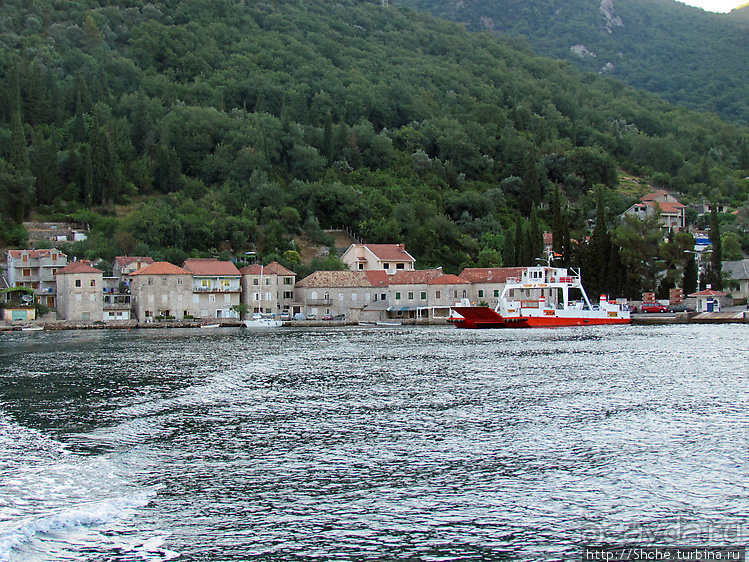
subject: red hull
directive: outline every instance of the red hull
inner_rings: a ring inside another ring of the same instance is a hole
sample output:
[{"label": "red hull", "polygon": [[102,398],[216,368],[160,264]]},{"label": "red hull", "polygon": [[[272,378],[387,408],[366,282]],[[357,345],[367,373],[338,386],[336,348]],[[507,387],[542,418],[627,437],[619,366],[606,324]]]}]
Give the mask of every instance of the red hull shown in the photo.
[{"label": "red hull", "polygon": [[450,319],[459,328],[477,329],[500,328],[532,328],[600,325],[623,324],[631,323],[628,318],[596,317],[585,318],[581,317],[562,317],[554,316],[532,317],[505,318],[489,307],[461,307],[453,310],[463,317]]}]

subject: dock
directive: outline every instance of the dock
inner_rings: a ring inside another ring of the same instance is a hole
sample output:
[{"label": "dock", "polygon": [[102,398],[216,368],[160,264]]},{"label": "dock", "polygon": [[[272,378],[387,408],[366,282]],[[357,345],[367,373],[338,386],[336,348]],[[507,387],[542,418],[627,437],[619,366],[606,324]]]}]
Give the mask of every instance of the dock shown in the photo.
[{"label": "dock", "polygon": [[743,311],[713,312],[704,312],[700,313],[692,312],[668,313],[660,314],[633,314],[631,317],[631,324],[636,325],[654,325],[677,324],[749,324],[749,311]]}]

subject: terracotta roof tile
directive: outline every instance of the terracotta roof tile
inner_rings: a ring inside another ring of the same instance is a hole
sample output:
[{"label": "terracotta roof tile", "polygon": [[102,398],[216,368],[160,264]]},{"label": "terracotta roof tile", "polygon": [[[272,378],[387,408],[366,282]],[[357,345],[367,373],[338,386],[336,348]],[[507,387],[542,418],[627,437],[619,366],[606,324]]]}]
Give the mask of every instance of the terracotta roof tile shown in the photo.
[{"label": "terracotta roof tile", "polygon": [[54,253],[60,256],[67,257],[65,254],[55,249],[41,249],[37,250],[8,250],[9,255],[14,258],[20,258],[23,253],[27,253],[30,258],[34,258],[51,257],[52,253]]},{"label": "terracotta roof tile", "polygon": [[451,274],[447,274],[437,277],[428,282],[428,285],[442,285],[465,284],[469,284],[470,282],[458,276]]},{"label": "terracotta roof tile", "polygon": [[72,262],[65,267],[57,271],[57,274],[78,274],[103,273],[102,270],[97,269],[92,266],[90,261],[84,260],[80,260]]},{"label": "terracotta roof tile", "polygon": [[365,271],[317,271],[304,278],[296,284],[297,287],[324,288],[372,287],[373,285]]},{"label": "terracotta roof tile", "polygon": [[680,214],[682,209],[684,208],[684,205],[680,203],[664,202],[660,202],[655,201],[648,203],[655,208],[656,205],[660,207],[662,213],[669,214]]},{"label": "terracotta roof tile", "polygon": [[385,270],[372,270],[365,272],[369,281],[373,287],[385,287],[389,286],[390,282],[390,277]]},{"label": "terracotta roof tile", "polygon": [[214,258],[204,258],[198,259],[192,258],[185,261],[183,265],[184,269],[197,276],[241,276],[240,272],[232,262],[228,261],[220,261]]},{"label": "terracotta roof tile", "polygon": [[351,246],[365,247],[375,255],[379,259],[385,261],[407,261],[412,262],[416,260],[405,250],[405,245],[401,244],[355,244]]},{"label": "terracotta roof tile", "polygon": [[190,275],[191,273],[187,270],[167,262],[155,262],[131,274],[131,276],[146,275]]},{"label": "terracotta roof tile", "polygon": [[518,267],[498,267],[496,268],[466,268],[460,273],[460,277],[473,284],[484,283],[506,283],[507,277],[520,277],[524,268]]},{"label": "terracotta roof tile", "polygon": [[418,270],[398,270],[392,277],[390,283],[392,285],[402,285],[425,284],[429,283],[432,280],[443,275],[443,272],[441,268],[436,269]]},{"label": "terracotta roof tile", "polygon": [[257,264],[252,265],[241,268],[239,271],[242,275],[258,275],[263,274],[283,276],[295,276],[296,274],[292,271],[286,268],[277,262],[274,261],[264,266]]},{"label": "terracotta roof tile", "polygon": [[707,297],[712,296],[725,296],[726,293],[710,289],[707,289],[688,295],[690,297],[698,297],[703,296]]}]

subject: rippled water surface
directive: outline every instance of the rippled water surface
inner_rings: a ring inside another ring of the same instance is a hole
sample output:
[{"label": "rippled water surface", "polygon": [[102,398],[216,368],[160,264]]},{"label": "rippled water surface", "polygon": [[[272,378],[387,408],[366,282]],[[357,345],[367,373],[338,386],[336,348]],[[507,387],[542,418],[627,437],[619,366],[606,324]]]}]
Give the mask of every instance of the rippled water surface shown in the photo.
[{"label": "rippled water surface", "polygon": [[749,327],[725,326],[604,327],[517,331],[462,331],[447,327],[287,329],[264,333],[230,329],[0,333],[0,560],[550,560],[579,558],[583,543],[747,544],[749,525],[748,379]]}]

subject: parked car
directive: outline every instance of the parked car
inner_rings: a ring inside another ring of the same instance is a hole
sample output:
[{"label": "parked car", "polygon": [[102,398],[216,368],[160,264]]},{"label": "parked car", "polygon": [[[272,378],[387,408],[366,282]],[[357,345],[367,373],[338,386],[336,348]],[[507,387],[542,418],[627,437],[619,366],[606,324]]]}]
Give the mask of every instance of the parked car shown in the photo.
[{"label": "parked car", "polygon": [[326,321],[328,321],[333,320],[333,316],[330,314],[326,314],[321,317],[321,320]]},{"label": "parked car", "polygon": [[672,305],[669,307],[669,311],[672,312],[694,312],[695,310],[694,308],[683,304],[678,304],[680,305]]},{"label": "parked car", "polygon": [[644,303],[641,307],[641,313],[661,313],[668,312],[668,307],[657,303]]},{"label": "parked car", "polygon": [[283,310],[280,315],[280,319],[283,321],[289,320],[291,319],[290,312],[287,310]]}]

